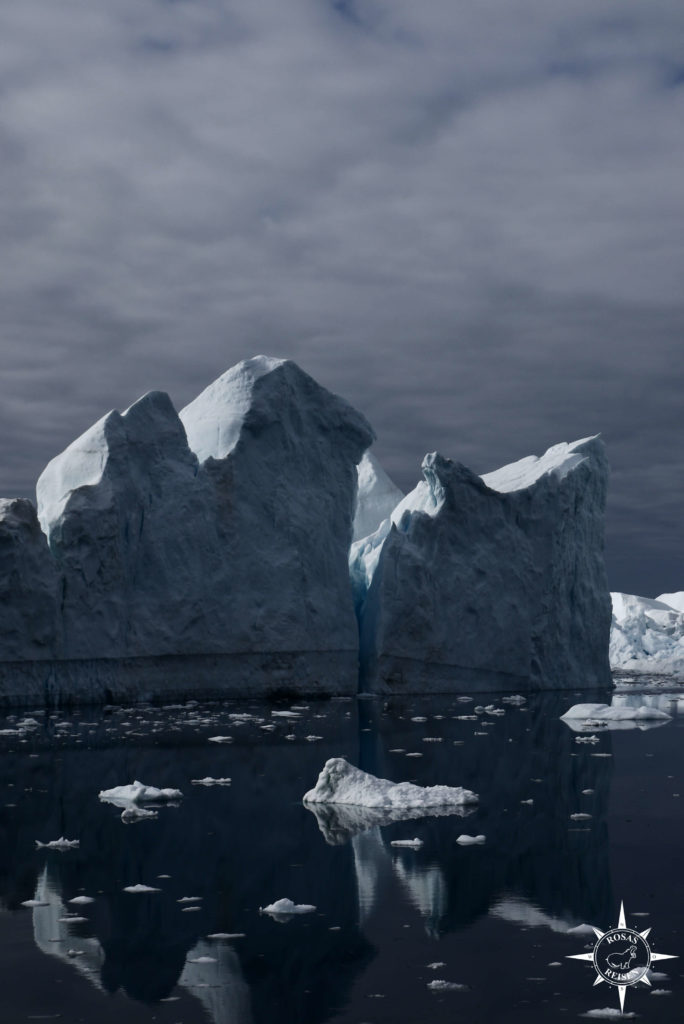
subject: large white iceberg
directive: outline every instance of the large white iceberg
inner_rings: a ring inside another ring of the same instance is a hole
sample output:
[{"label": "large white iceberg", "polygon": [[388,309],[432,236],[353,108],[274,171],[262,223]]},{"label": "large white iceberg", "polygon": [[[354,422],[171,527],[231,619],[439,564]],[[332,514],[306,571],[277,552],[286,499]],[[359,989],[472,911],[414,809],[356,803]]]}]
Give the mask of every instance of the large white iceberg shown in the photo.
[{"label": "large white iceberg", "polygon": [[606,723],[632,721],[665,721],[670,720],[671,716],[656,707],[643,704],[637,706],[621,705],[622,704],[608,705],[601,703],[583,703],[574,705],[561,716],[562,720],[571,722]]},{"label": "large white iceberg", "polygon": [[610,661],[613,669],[645,674],[661,674],[684,675],[684,611],[678,608],[682,594],[664,594],[656,599],[621,593],[612,593],[612,622],[610,640]]},{"label": "large white iceberg", "polygon": [[366,688],[379,691],[450,690],[459,685],[475,688],[562,687],[610,684],[608,653],[610,603],[603,558],[603,520],[608,470],[602,441],[595,437],[550,448],[542,458],[530,457],[482,477],[434,452],[423,460],[423,480],[395,508],[374,533],[351,546],[350,569],[360,621],[362,663]]},{"label": "large white iceberg", "polygon": [[305,804],[330,804],[351,805],[362,808],[390,810],[418,810],[429,815],[433,809],[477,803],[478,796],[467,789],[442,785],[424,787],[407,782],[397,783],[376,777],[353,766],[342,757],[328,759],[321,771],[315,787],[306,793],[303,799]]},{"label": "large white iceberg", "polygon": [[37,483],[39,529],[29,502],[0,505],[0,588],[12,589],[10,614],[0,622],[0,661],[55,657],[72,665],[108,658],[106,672],[115,677],[122,659],[145,658],[145,675],[156,672],[163,691],[165,678],[181,670],[149,660],[180,655],[234,658],[230,666],[206,662],[219,685],[253,693],[283,686],[319,691],[355,690],[358,636],[347,566],[357,491],[357,465],[374,436],[364,417],[289,361],[260,356],[236,365],[211,385],[178,415],[165,393],[148,393],[123,413],[111,411],[49,463]]}]

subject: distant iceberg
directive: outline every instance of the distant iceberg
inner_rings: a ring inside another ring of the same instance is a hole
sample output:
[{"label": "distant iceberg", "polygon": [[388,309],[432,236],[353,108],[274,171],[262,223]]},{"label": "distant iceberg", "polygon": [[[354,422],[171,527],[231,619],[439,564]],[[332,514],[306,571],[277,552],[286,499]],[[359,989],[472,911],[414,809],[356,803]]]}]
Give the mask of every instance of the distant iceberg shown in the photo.
[{"label": "distant iceberg", "polygon": [[424,787],[407,782],[397,783],[376,777],[353,766],[343,758],[329,758],[321,771],[315,787],[307,792],[302,800],[306,804],[326,804],[349,805],[362,808],[394,811],[415,810],[428,814],[434,809],[478,803],[478,796],[467,789],[442,785]]},{"label": "distant iceberg", "polygon": [[655,599],[620,593],[612,593],[612,621],[610,641],[610,662],[613,669],[645,674],[665,674],[684,677],[684,593],[664,594]]}]

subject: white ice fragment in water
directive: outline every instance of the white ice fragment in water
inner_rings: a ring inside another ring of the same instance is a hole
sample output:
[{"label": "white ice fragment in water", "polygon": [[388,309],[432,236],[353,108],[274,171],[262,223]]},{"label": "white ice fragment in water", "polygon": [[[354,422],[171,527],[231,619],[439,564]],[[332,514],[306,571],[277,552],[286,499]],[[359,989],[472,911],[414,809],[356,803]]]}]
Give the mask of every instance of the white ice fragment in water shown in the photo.
[{"label": "white ice fragment in water", "polygon": [[216,933],[207,934],[206,938],[214,940],[228,940],[240,938],[244,938],[246,933],[238,933],[216,932]]},{"label": "white ice fragment in water", "polygon": [[415,716],[410,719],[413,722],[419,723],[426,722],[427,720],[428,719],[424,716]]},{"label": "white ice fragment in water", "polygon": [[574,813],[570,815],[571,820],[587,820],[592,818],[592,814],[579,812],[578,813]]},{"label": "white ice fragment in water", "polygon": [[216,778],[207,776],[201,779],[191,779],[191,784],[196,785],[212,786],[213,785],[228,785],[231,783],[231,779],[226,777]]},{"label": "white ice fragment in water", "polygon": [[463,984],[455,983],[440,979],[435,979],[427,984],[428,989],[432,991],[464,991],[469,987]]},{"label": "white ice fragment in water", "polygon": [[433,962],[426,965],[427,968],[433,970],[439,969],[446,966],[446,962]]},{"label": "white ice fragment in water", "polygon": [[663,989],[652,989],[650,994],[653,996],[657,996],[668,995],[672,994],[671,990]]},{"label": "white ice fragment in water", "polygon": [[322,736],[314,735],[307,735],[305,738],[306,741],[311,742],[319,741],[323,739],[323,737]]},{"label": "white ice fragment in water", "polygon": [[183,794],[180,790],[169,788],[160,788],[145,785],[136,779],[132,784],[115,787],[111,789],[100,791],[98,795],[100,800],[120,806],[124,806],[146,802],[166,802],[182,799]]},{"label": "white ice fragment in water", "polygon": [[594,789],[590,788],[588,788],[582,790],[582,794],[585,795],[589,795],[594,793]]},{"label": "white ice fragment in water", "polygon": [[208,956],[201,956],[196,958],[188,958],[187,962],[197,964],[214,963],[218,962],[217,958],[212,957]]},{"label": "white ice fragment in water", "polygon": [[300,904],[296,904],[288,898],[282,898],[267,906],[259,909],[261,913],[266,913],[275,916],[309,913],[316,910],[315,905]]},{"label": "white ice fragment in water", "polygon": [[36,846],[38,848],[53,849],[53,850],[64,851],[71,849],[75,849],[79,848],[80,842],[79,840],[68,840],[61,836],[59,839],[50,841],[45,843],[35,840]]},{"label": "white ice fragment in water", "polygon": [[78,904],[83,905],[92,903],[95,901],[94,898],[84,895],[80,895],[69,900],[68,902],[71,904]]},{"label": "white ice fragment in water", "polygon": [[178,899],[177,900],[178,903],[192,903],[200,901],[204,898],[200,896],[185,896]]},{"label": "white ice fragment in water", "polygon": [[48,901],[46,901],[35,899],[29,899],[25,901],[22,901],[21,905],[30,908],[41,907],[45,907],[50,905]]},{"label": "white ice fragment in water", "polygon": [[599,742],[598,737],[592,734],[587,736],[575,736],[575,744],[595,744]]},{"label": "white ice fragment in water", "polygon": [[304,795],[304,803],[333,803],[378,808],[420,808],[428,811],[433,808],[478,802],[478,795],[461,787],[453,787],[441,785],[424,787],[407,782],[397,783],[376,777],[353,766],[343,758],[331,758],[325,764],[314,788]]},{"label": "white ice fragment in water", "polygon": [[391,841],[391,846],[405,848],[420,849],[424,845],[422,840],[418,838],[413,839],[397,840]]},{"label": "white ice fragment in water", "polygon": [[291,718],[295,719],[301,717],[299,713],[292,711],[285,710],[279,711],[274,710],[270,712],[273,717]]},{"label": "white ice fragment in water", "polygon": [[520,801],[521,804],[528,805],[533,805],[534,801],[533,798],[528,798],[530,799],[525,799]]},{"label": "white ice fragment in water", "polygon": [[635,1012],[621,1012],[618,1008],[606,1007],[607,1008],[589,1010],[582,1014],[583,1017],[595,1019],[616,1019],[633,1018],[637,1016]]},{"label": "white ice fragment in water", "polygon": [[461,845],[472,845],[485,843],[486,839],[485,835],[469,836],[471,835],[463,834],[456,839],[457,843]]},{"label": "white ice fragment in water", "polygon": [[614,706],[600,703],[584,703],[573,705],[566,713],[561,716],[561,720],[568,721],[577,719],[609,722],[612,721],[669,720],[671,716],[657,708],[644,705],[637,707]]},{"label": "white ice fragment in water", "polygon": [[140,883],[124,887],[123,891],[134,894],[145,893],[160,892],[160,888],[152,887]]},{"label": "white ice fragment in water", "polygon": [[86,917],[75,915],[63,917],[58,918],[58,923],[83,923],[89,921]]},{"label": "white ice fragment in water", "polygon": [[417,758],[417,757],[421,757],[424,755],[420,752],[410,752],[406,754],[406,757]]},{"label": "white ice fragment in water", "polygon": [[219,735],[219,736],[208,737],[208,742],[211,742],[219,744],[227,744],[233,742],[233,736],[227,736]]}]

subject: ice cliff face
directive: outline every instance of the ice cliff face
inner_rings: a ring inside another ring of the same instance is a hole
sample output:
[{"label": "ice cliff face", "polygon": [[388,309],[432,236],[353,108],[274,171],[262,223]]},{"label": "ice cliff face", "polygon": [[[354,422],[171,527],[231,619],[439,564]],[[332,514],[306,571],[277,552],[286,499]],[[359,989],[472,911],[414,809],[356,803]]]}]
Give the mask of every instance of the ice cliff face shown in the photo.
[{"label": "ice cliff face", "polygon": [[684,612],[677,607],[683,594],[664,594],[655,600],[635,595],[611,593],[613,615],[610,640],[610,662],[613,669],[644,673],[684,675]]},{"label": "ice cliff face", "polygon": [[[359,642],[349,585],[347,563],[356,493],[356,465],[374,436],[364,418],[289,361],[257,357],[230,369],[178,415],[165,393],[149,393],[123,413],[111,412],[48,464],[37,484],[38,515],[49,545],[49,551],[29,503],[4,503],[0,525],[10,587],[18,573],[24,589],[52,594],[55,575],[60,609],[54,644],[61,659],[125,658],[185,654],[251,654],[255,652],[344,652],[354,669]],[[22,649],[19,623],[2,622],[2,656],[33,657],[36,644],[49,646],[46,609],[40,634]]]},{"label": "ice cliff face", "polygon": [[602,441],[593,437],[571,444],[556,445],[540,458],[525,459],[480,478],[465,467],[434,453],[423,459],[423,479],[373,535],[354,544],[349,562],[361,624],[361,660],[369,690],[447,690],[466,685],[473,688],[556,687],[610,683],[607,652],[610,623],[610,604],[603,561],[603,518],[608,471]]},{"label": "ice cliff face", "polygon": [[41,530],[33,505],[25,499],[0,499],[0,658],[7,661],[55,657],[55,648],[57,617],[57,579],[45,538]]}]

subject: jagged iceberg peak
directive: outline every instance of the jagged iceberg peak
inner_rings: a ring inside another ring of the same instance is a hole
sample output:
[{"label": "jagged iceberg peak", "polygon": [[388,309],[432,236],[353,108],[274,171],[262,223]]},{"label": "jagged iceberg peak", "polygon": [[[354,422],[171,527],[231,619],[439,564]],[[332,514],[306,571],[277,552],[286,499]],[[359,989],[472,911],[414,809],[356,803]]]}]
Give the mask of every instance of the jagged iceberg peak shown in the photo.
[{"label": "jagged iceberg peak", "polygon": [[680,612],[684,613],[684,591],[679,592],[663,593],[656,598],[656,601],[663,603],[671,607]]},{"label": "jagged iceberg peak", "polygon": [[364,808],[395,810],[408,810],[419,809],[428,815],[432,809],[455,805],[461,806],[478,802],[478,795],[462,787],[439,785],[424,787],[408,782],[395,783],[372,775],[352,765],[342,757],[328,759],[319,775],[316,785],[303,796],[304,804],[332,804],[351,805]]},{"label": "jagged iceberg peak", "polygon": [[122,413],[113,409],[77,438],[61,453],[52,459],[40,476],[36,486],[38,515],[42,528],[49,540],[63,517],[70,502],[80,498],[89,503],[104,507],[111,501],[112,489],[128,478],[138,478],[137,483],[144,488],[150,471],[155,468],[163,470],[181,467],[195,474],[197,462],[189,449],[183,426],[168,394],[151,390]]},{"label": "jagged iceberg peak", "polygon": [[484,483],[493,490],[506,493],[525,489],[535,484],[544,476],[549,475],[560,481],[585,461],[590,456],[592,443],[598,440],[598,434],[570,443],[560,443],[550,447],[541,457],[529,456],[481,476]]},{"label": "jagged iceberg peak", "polygon": [[398,686],[448,691],[460,682],[479,687],[609,685],[610,679],[607,652],[610,623],[610,604],[603,560],[603,522],[608,472],[603,443],[595,437],[552,447],[543,457],[526,459],[481,478],[462,465],[433,452],[423,460],[423,480],[394,509],[389,520],[351,548],[350,570],[361,627],[361,659],[367,687],[384,691]]},{"label": "jagged iceberg peak", "polygon": [[355,542],[372,534],[384,520],[390,517],[393,511],[404,496],[402,491],[395,485],[372,452],[366,450],[357,468],[358,483],[353,530],[353,541]]},{"label": "jagged iceberg peak", "polygon": [[[181,411],[180,416],[185,428],[190,446],[202,463],[210,458],[223,459],[235,449],[245,431],[253,436],[278,426],[292,437],[301,436],[314,425],[326,432],[339,431],[339,442],[357,447],[356,462],[374,439],[374,433],[363,416],[341,398],[326,390],[291,360],[259,355],[239,363],[220,376]],[[320,439],[310,434],[309,441],[315,443]]]}]

